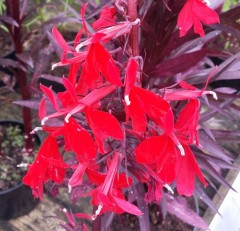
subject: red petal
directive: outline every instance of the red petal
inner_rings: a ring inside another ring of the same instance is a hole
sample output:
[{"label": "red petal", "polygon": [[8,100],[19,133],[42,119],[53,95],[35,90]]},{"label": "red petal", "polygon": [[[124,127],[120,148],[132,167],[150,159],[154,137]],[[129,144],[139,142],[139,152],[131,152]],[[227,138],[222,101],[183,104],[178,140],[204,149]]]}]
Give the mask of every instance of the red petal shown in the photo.
[{"label": "red petal", "polygon": [[137,162],[143,164],[156,164],[159,160],[160,159],[162,154],[165,153],[166,150],[166,146],[167,136],[159,137],[161,136],[154,136],[149,138],[148,138],[140,143],[135,149],[136,159]]},{"label": "red petal", "polygon": [[69,122],[64,124],[65,130],[65,140],[67,144],[67,146],[72,149],[71,150],[75,152],[78,160],[79,161],[83,163],[88,162],[96,157],[96,146],[91,137],[89,133],[82,128],[77,122],[77,121],[71,118],[70,118]]},{"label": "red petal", "polygon": [[184,145],[185,154],[183,157],[182,155],[178,155],[177,166],[176,164],[177,182],[177,190],[180,195],[190,196],[193,194],[195,187],[195,176],[198,176],[199,180],[205,185],[203,186],[207,186],[207,182],[206,182],[202,173],[199,167],[191,150],[188,145]]},{"label": "red petal", "polygon": [[76,169],[73,174],[69,180],[68,185],[71,185],[69,186],[74,187],[82,184],[83,178],[83,176],[87,167],[88,167],[88,164],[83,164],[79,163]]},{"label": "red petal", "polygon": [[114,187],[119,188],[124,188],[129,187],[132,183],[133,182],[132,178],[128,177],[124,174],[120,174],[116,176],[114,180],[114,184],[113,182]]},{"label": "red petal", "polygon": [[104,182],[106,175],[106,174],[95,171],[88,169],[87,168],[86,173],[88,177],[88,178],[91,182],[92,183],[96,185],[100,185]]},{"label": "red petal", "polygon": [[[65,164],[62,159],[61,155],[59,151],[58,145],[55,137],[49,136],[47,137],[45,141],[46,149],[42,154],[43,157],[50,158],[54,159],[54,160],[62,162],[62,165],[66,165]],[[49,177],[54,181],[58,183],[61,183],[63,180],[65,176],[65,168],[54,165],[53,165],[49,163],[48,172]]]},{"label": "red petal", "polygon": [[219,23],[219,17],[217,13],[212,9],[207,6],[203,1],[196,0],[195,2],[194,0],[194,11],[196,15],[197,18],[202,22],[208,25],[212,24]]},{"label": "red petal", "polygon": [[93,108],[88,107],[85,111],[87,120],[89,125],[91,128],[94,134],[96,141],[99,141],[98,145],[101,153],[104,153],[103,143],[106,138],[110,136],[118,140],[120,140],[124,138],[123,133],[120,125],[117,119],[112,115],[106,112],[101,111],[92,109]]},{"label": "red petal", "polygon": [[85,20],[84,18],[85,14],[86,7],[88,3],[87,3],[83,4],[83,5],[81,9],[81,17],[83,25],[83,27],[86,33],[87,36],[88,34],[88,32]]},{"label": "red petal", "polygon": [[49,88],[41,84],[40,83],[40,88],[48,98],[56,110],[60,109],[59,108],[58,102],[52,90],[52,89],[51,85]]},{"label": "red petal", "polygon": [[80,213],[74,213],[74,217],[80,218],[83,219],[87,219],[91,221],[92,221],[92,216],[88,214]]},{"label": "red petal", "polygon": [[107,6],[103,8],[100,15],[100,18],[92,24],[92,27],[96,30],[100,28],[112,26],[115,24],[116,16],[116,11],[115,7],[112,6],[110,7]]},{"label": "red petal", "polygon": [[147,139],[142,142],[135,148],[136,160],[138,163],[145,164],[155,164],[157,168],[157,173],[161,179],[164,183],[168,183],[172,182],[175,178],[176,174],[175,170],[176,156],[176,151],[175,146],[173,142],[168,136],[164,135],[160,136],[154,136]]},{"label": "red petal", "polygon": [[129,106],[126,106],[126,115],[127,119],[126,119],[127,121],[129,116],[132,120],[132,126],[134,131],[145,133],[147,124],[147,119],[145,115],[145,113],[139,101],[134,92],[131,92],[130,95],[130,102],[131,102]]},{"label": "red petal", "polygon": [[80,64],[78,63],[73,63],[75,64],[71,64],[70,67],[69,73],[68,75],[68,79],[72,84],[76,84],[76,80],[80,66]]},{"label": "red petal", "polygon": [[76,47],[80,41],[82,36],[83,31],[81,29],[77,34],[74,41],[74,49],[76,49]]},{"label": "red petal", "polygon": [[194,14],[192,7],[192,1],[186,1],[185,5],[184,6],[180,12],[178,16],[178,20],[177,23],[180,33],[180,37],[184,36],[190,29],[191,28],[193,24],[193,20]]},{"label": "red petal", "polygon": [[63,51],[67,52],[71,52],[71,50],[67,43],[61,34],[57,29],[55,26],[52,29],[52,33],[58,44],[62,49]]},{"label": "red petal", "polygon": [[125,79],[125,90],[124,95],[129,97],[132,86],[134,85],[136,81],[136,77],[138,68],[138,63],[133,59],[129,59],[127,66],[127,69]]},{"label": "red petal", "polygon": [[77,106],[69,112],[68,113],[72,115],[82,110],[87,106],[89,106],[93,104],[98,102],[98,101],[102,99],[106,96],[108,95],[116,89],[117,88],[113,85],[104,85],[106,86],[102,86],[99,88],[94,90],[87,95],[82,99],[81,100]]},{"label": "red petal", "polygon": [[192,144],[197,140],[198,140],[197,130],[200,106],[200,104],[199,100],[193,99],[189,101],[189,102],[184,108],[179,115],[175,125],[176,130],[177,128],[177,133],[178,139],[182,142],[190,144]]},{"label": "red petal", "polygon": [[[168,131],[168,132],[173,130],[174,124],[173,115],[171,115],[171,107],[169,103],[161,97],[157,95],[150,91],[140,88],[134,86],[133,85],[132,90],[137,98],[140,105],[143,111],[156,123],[163,129]],[[166,124],[166,120],[167,118],[167,122]]]},{"label": "red petal", "polygon": [[75,91],[74,85],[66,78],[62,78],[62,81],[64,86],[69,93],[73,102],[76,104],[78,102],[77,97],[77,95]]},{"label": "red petal", "polygon": [[102,69],[102,72],[106,78],[109,82],[116,85],[117,86],[121,86],[123,85],[120,79],[120,72],[118,68],[114,62],[112,58],[111,58],[107,64],[106,72],[105,69]]},{"label": "red petal", "polygon": [[93,68],[96,68],[96,64],[100,65],[99,66],[99,69],[108,81],[113,84],[117,86],[122,86],[122,83],[120,77],[120,72],[113,59],[107,50],[99,43],[95,43],[90,46],[94,46],[94,52],[96,60],[95,61],[93,64]]},{"label": "red petal", "polygon": [[41,121],[46,115],[46,98],[44,98],[46,97],[42,98],[41,103],[40,101],[39,112],[39,117]]},{"label": "red petal", "polygon": [[143,212],[138,209],[139,208],[129,202],[125,200],[115,197],[113,197],[114,200],[120,208],[129,213],[134,215],[139,216],[143,215]]}]

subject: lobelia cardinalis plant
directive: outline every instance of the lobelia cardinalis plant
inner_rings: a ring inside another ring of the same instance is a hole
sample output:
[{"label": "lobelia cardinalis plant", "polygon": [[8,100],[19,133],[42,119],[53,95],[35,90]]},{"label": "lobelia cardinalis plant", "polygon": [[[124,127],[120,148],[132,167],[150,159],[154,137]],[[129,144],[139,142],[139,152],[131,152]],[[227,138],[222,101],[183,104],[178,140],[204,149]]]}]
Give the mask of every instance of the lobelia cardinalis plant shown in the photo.
[{"label": "lobelia cardinalis plant", "polygon": [[[199,182],[205,187],[212,183],[208,173],[215,172],[212,162],[217,161],[229,169],[232,161],[219,147],[211,148],[205,137],[213,138],[212,133],[201,121],[208,120],[210,111],[200,113],[202,108],[213,105],[217,108],[217,93],[206,89],[210,81],[218,78],[220,71],[209,62],[208,56],[212,50],[206,46],[219,35],[219,14],[209,7],[208,3],[201,0],[155,1],[130,1],[116,1],[102,5],[100,17],[90,25],[84,18],[88,5],[84,4],[81,9],[82,28],[76,36],[73,47],[67,43],[55,26],[52,30],[53,37],[62,50],[62,59],[52,67],[69,66],[69,73],[61,79],[66,91],[56,94],[51,87],[39,86],[44,95],[39,105],[39,117],[42,125],[34,130],[43,130],[47,135],[33,163],[29,165],[28,173],[23,179],[24,183],[32,188],[33,195],[42,199],[44,184],[50,180],[56,183],[62,183],[67,179],[68,190],[74,197],[89,196],[94,207],[93,214],[71,213],[64,209],[69,221],[69,224],[61,224],[68,230],[78,230],[75,218],[88,219],[93,222],[93,230],[108,230],[111,218],[108,214],[113,213],[121,214],[125,212],[138,216],[141,230],[151,230],[148,215],[148,203],[156,203],[160,206],[163,199],[168,205],[168,212],[173,213],[194,226],[207,229],[205,222],[193,212],[187,218],[172,210],[173,206],[179,206],[179,196],[191,196],[195,193],[202,193]],[[88,181],[89,191],[79,195],[76,191]],[[74,153],[75,162],[63,160],[66,152]],[[207,34],[205,34],[202,23],[212,27],[206,27]],[[79,226],[84,230],[88,229],[82,222]],[[68,180],[66,172],[72,172]],[[219,51],[221,55],[227,54]],[[239,56],[231,62],[238,60]],[[226,65],[219,69],[225,69]],[[195,217],[191,221],[190,216]],[[210,63],[210,67],[205,66]]]}]

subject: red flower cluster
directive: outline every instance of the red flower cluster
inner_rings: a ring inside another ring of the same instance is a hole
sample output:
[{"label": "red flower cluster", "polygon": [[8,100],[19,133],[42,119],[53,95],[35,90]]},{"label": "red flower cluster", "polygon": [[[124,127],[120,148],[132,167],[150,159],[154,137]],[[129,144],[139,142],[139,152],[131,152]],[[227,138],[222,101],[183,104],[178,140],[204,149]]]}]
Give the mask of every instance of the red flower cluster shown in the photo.
[{"label": "red flower cluster", "polygon": [[[106,48],[105,44],[114,38],[129,34],[131,27],[140,21],[115,23],[115,10],[111,7],[103,10],[99,20],[92,24],[97,33],[89,35],[85,41],[77,45],[83,30],[78,34],[74,48],[70,47],[54,26],[52,33],[62,50],[62,61],[53,66],[70,65],[68,77],[61,79],[66,90],[56,95],[51,89],[41,85],[41,89],[44,94],[39,110],[39,116],[42,122],[42,128],[48,135],[23,181],[32,188],[34,196],[42,198],[44,183],[50,180],[60,183],[64,181],[66,169],[72,169],[73,173],[68,182],[69,191],[82,184],[84,174],[95,187],[89,194],[92,198],[92,204],[98,206],[96,213],[92,216],[93,220],[99,214],[109,211],[120,213],[126,212],[140,216],[142,212],[125,198],[122,188],[129,188],[136,179],[149,185],[149,190],[146,195],[146,200],[160,200],[162,187],[170,187],[167,185],[176,182],[176,187],[179,194],[189,196],[193,194],[196,175],[206,187],[207,184],[191,149],[191,145],[199,145],[198,134],[198,121],[200,106],[199,96],[212,92],[199,90],[184,82],[179,83],[180,87],[178,91],[172,91],[166,88],[163,96],[141,87],[138,80],[141,72],[137,57],[129,57],[126,65],[120,66]],[[182,37],[193,24],[196,32],[203,36],[200,21],[207,23],[212,23],[216,21],[216,15],[212,20],[211,15],[216,14],[200,0],[188,0],[179,16],[179,23]],[[78,163],[70,166],[64,162],[59,152],[58,143],[59,138],[64,140],[64,150],[74,152]],[[175,116],[170,101],[186,100],[185,105],[179,114]],[[56,126],[51,125],[51,119],[64,117],[64,121]],[[118,116],[117,107],[121,107],[126,119]],[[46,105],[46,101],[50,102],[52,106],[51,111]],[[66,58],[67,54],[71,54],[71,58]]]}]

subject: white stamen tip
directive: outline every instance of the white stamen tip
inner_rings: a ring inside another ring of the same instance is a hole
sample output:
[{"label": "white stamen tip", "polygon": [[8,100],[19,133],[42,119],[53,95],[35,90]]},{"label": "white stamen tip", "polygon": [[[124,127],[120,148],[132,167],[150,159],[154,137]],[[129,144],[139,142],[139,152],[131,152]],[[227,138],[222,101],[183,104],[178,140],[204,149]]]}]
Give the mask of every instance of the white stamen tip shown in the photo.
[{"label": "white stamen tip", "polygon": [[48,117],[44,117],[41,122],[42,127],[44,124],[45,126],[45,123],[48,119]]},{"label": "white stamen tip", "polygon": [[171,187],[167,184],[164,184],[164,187],[172,194],[174,194],[174,192]]},{"label": "white stamen tip", "polygon": [[81,43],[77,45],[75,49],[78,53],[83,46],[83,44]]},{"label": "white stamen tip", "polygon": [[51,70],[54,70],[57,66],[57,64],[53,64],[51,68]]},{"label": "white stamen tip", "polygon": [[64,208],[61,210],[65,213],[67,213],[67,209],[65,208]]},{"label": "white stamen tip", "polygon": [[210,1],[208,0],[203,0],[204,3],[208,6],[210,6]]},{"label": "white stamen tip", "polygon": [[183,157],[185,154],[185,153],[184,149],[182,145],[177,145],[177,146],[180,151],[180,153]]},{"label": "white stamen tip", "polygon": [[70,185],[68,185],[68,193],[71,193],[72,189],[72,186]]},{"label": "white stamen tip", "polygon": [[129,97],[129,95],[125,95],[124,98],[125,101],[127,106],[129,106],[131,103]]},{"label": "white stamen tip", "polygon": [[98,208],[95,213],[92,217],[92,220],[95,220],[100,213],[103,207],[102,205],[99,205]]},{"label": "white stamen tip", "polygon": [[132,25],[135,25],[140,24],[140,20],[141,21],[138,17],[136,20],[132,22]]},{"label": "white stamen tip", "polygon": [[28,167],[28,164],[26,163],[20,163],[22,164],[18,164],[17,167],[23,168],[21,167],[26,168]]},{"label": "white stamen tip", "polygon": [[218,100],[218,96],[217,96],[216,92],[212,91],[209,91],[209,94],[211,94],[215,100]]},{"label": "white stamen tip", "polygon": [[43,130],[42,127],[37,127],[33,129],[30,133],[31,134],[36,134],[34,133],[40,130]]},{"label": "white stamen tip", "polygon": [[71,116],[71,114],[69,112],[65,118],[65,122],[68,123],[69,123],[69,119]]}]

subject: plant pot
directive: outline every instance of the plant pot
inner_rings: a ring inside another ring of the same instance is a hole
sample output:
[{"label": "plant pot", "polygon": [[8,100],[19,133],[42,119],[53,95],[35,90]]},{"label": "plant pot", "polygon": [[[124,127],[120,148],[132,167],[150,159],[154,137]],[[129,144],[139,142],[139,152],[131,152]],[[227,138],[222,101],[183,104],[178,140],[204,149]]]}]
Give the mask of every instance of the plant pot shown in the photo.
[{"label": "plant pot", "polygon": [[[36,207],[39,201],[33,198],[32,192],[30,188],[26,186],[21,182],[19,182],[10,188],[6,189],[2,189],[2,191],[0,191],[0,219],[9,220],[9,219],[18,217],[24,215],[28,213]],[[3,125],[8,127],[13,126],[18,126],[20,129],[22,133],[23,131],[23,124],[19,122],[15,121],[0,121],[0,125],[3,126]],[[34,142],[36,142],[36,144],[40,144],[40,138],[38,135],[34,135]],[[1,164],[1,158],[0,160],[0,166]],[[0,176],[2,177],[1,173],[0,171]]]},{"label": "plant pot", "polygon": [[1,204],[0,211],[0,219],[8,220],[14,218],[24,215],[28,214],[31,211],[36,207],[39,201],[38,199],[34,199],[32,193],[31,189],[27,186],[26,186],[21,183],[19,184],[13,188],[0,192],[0,206]]}]

